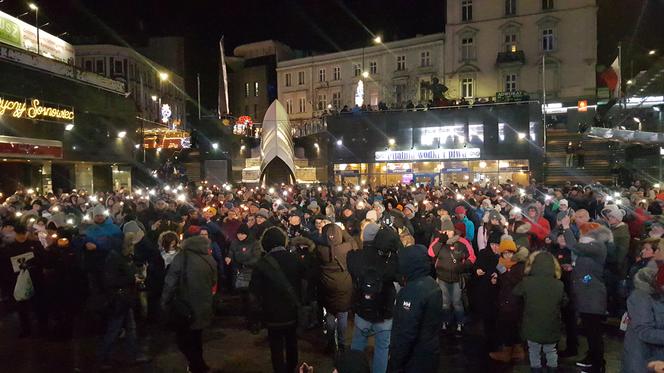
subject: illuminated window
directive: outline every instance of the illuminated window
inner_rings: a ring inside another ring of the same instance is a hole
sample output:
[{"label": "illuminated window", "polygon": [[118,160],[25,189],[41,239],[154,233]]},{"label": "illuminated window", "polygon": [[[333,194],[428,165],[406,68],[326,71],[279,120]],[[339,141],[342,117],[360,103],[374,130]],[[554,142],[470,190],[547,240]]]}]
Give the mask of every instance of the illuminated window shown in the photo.
[{"label": "illuminated window", "polygon": [[286,110],[288,114],[292,114],[293,112],[293,104],[292,99],[286,99]]},{"label": "illuminated window", "polygon": [[396,70],[398,71],[402,71],[406,70],[406,56],[404,55],[399,55],[401,56],[397,56],[397,65]]},{"label": "illuminated window", "polygon": [[286,73],[285,76],[285,86],[287,87],[291,87],[292,83],[292,78],[291,73]]},{"label": "illuminated window", "polygon": [[536,129],[537,123],[535,122],[530,122],[529,125],[529,134],[531,141],[536,141],[537,139]]},{"label": "illuminated window", "polygon": [[249,97],[250,93],[250,83],[246,82],[245,84],[244,97]]},{"label": "illuminated window", "polygon": [[475,59],[475,49],[474,38],[471,36],[461,38],[461,60],[466,61]]},{"label": "illuminated window", "polygon": [[471,21],[472,19],[472,0],[462,0],[461,3],[461,12],[462,10],[461,17],[462,21]]},{"label": "illuminated window", "polygon": [[505,123],[498,123],[498,133],[499,141],[501,142],[505,141]]},{"label": "illuminated window", "polygon": [[510,31],[504,35],[504,40],[505,52],[516,52],[517,50],[517,36],[516,32],[512,31]]},{"label": "illuminated window", "polygon": [[460,83],[461,85],[460,89],[461,93],[461,97],[466,98],[470,98],[474,97],[474,81],[473,77],[469,76],[466,76],[461,79]]},{"label": "illuminated window", "polygon": [[254,82],[254,96],[257,97],[258,97],[259,93],[259,84],[258,82]]},{"label": "illuminated window", "polygon": [[327,108],[327,104],[326,95],[324,94],[319,94],[318,97],[318,110],[324,110]]},{"label": "illuminated window", "polygon": [[484,125],[482,124],[471,124],[468,126],[469,140],[471,143],[476,142],[479,140],[479,142],[484,142]]},{"label": "illuminated window", "polygon": [[341,80],[340,68],[339,66],[335,66],[333,69],[333,80],[337,81],[340,80]]},{"label": "illuminated window", "polygon": [[319,76],[319,82],[325,82],[326,80],[326,70],[324,69],[319,69],[319,73],[318,78]]},{"label": "illuminated window", "polygon": [[333,92],[332,97],[332,105],[337,109],[341,108],[342,104],[341,103],[341,92]]},{"label": "illuminated window", "polygon": [[302,97],[299,100],[299,112],[302,113],[306,112],[306,98]]},{"label": "illuminated window", "polygon": [[507,73],[509,74],[505,74],[504,79],[505,83],[504,88],[504,92],[513,92],[517,90],[517,74],[515,73]]}]

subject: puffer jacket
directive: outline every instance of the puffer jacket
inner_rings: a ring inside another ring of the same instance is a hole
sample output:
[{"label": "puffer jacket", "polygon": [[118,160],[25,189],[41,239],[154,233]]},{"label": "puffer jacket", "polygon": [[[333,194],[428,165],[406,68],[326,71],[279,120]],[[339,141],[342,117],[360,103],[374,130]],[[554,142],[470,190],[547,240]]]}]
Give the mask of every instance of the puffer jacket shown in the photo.
[{"label": "puffer jacket", "polygon": [[435,268],[438,279],[449,283],[459,282],[461,274],[469,271],[472,264],[468,259],[469,255],[468,251],[463,243],[459,241],[460,236],[454,236],[449,238],[445,244],[437,243],[433,248],[433,256],[435,259]]},{"label": "puffer jacket", "polygon": [[656,269],[647,267],[639,271],[634,279],[635,290],[630,296],[627,301],[628,314],[630,319],[625,336],[621,371],[625,373],[638,372],[644,372],[647,364],[653,360],[661,360],[664,355],[664,299],[661,294],[657,294],[651,284],[657,273]]},{"label": "puffer jacket", "polygon": [[323,305],[329,313],[334,313],[345,312],[350,310],[352,302],[352,292],[353,288],[351,276],[348,271],[346,259],[349,251],[357,249],[357,245],[356,241],[335,224],[328,224],[323,229],[323,237],[326,241],[327,245],[318,245],[317,250],[321,271],[321,281],[320,281]]},{"label": "puffer jacket", "polygon": [[[182,274],[186,275],[186,285],[182,290],[183,299],[188,302],[192,309],[194,318],[190,330],[200,330],[210,325],[212,320],[213,293],[216,286],[217,274],[217,264],[209,252],[211,242],[203,236],[194,236],[183,241],[181,251],[176,255],[168,269],[166,276],[161,300],[162,306],[166,306],[181,285],[179,280]],[[186,268],[184,262],[187,256]]]},{"label": "puffer jacket", "polygon": [[537,208],[538,214],[536,218],[531,220],[526,212],[524,219],[523,220],[531,225],[529,233],[533,234],[536,241],[532,243],[535,245],[532,245],[531,250],[537,247],[543,246],[543,242],[546,237],[549,236],[551,229],[549,223],[543,216],[542,210],[535,204],[530,204],[525,211],[527,211],[531,208]]},{"label": "puffer jacket", "polygon": [[579,313],[584,313],[602,315],[606,314],[607,300],[607,293],[604,276],[604,268],[607,256],[607,251],[606,242],[610,241],[612,236],[610,230],[603,226],[600,227],[584,235],[577,241],[571,229],[568,229],[563,232],[567,244],[576,258],[572,275],[572,288],[575,299],[576,308]]}]

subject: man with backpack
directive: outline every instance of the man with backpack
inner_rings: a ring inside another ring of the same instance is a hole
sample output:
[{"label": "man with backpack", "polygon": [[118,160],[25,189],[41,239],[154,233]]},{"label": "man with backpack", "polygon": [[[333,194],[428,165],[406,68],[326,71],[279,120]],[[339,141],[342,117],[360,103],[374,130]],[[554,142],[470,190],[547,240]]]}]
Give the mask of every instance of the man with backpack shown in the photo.
[{"label": "man with backpack", "polygon": [[373,373],[384,373],[387,369],[388,355],[392,325],[392,315],[396,292],[393,283],[396,279],[396,251],[377,247],[375,243],[376,237],[381,230],[385,234],[393,234],[398,243],[398,237],[395,232],[370,222],[363,230],[363,249],[349,252],[347,256],[347,264],[353,283],[352,308],[355,314],[354,327],[351,350],[365,351],[369,336],[375,336],[375,347],[373,361]]}]

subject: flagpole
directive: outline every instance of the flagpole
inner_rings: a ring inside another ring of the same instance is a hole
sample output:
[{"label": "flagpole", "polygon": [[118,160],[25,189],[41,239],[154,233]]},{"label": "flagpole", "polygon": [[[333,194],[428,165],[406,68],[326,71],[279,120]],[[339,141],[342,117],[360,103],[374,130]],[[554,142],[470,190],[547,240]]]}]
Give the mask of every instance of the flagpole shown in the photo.
[{"label": "flagpole", "polygon": [[544,53],[542,56],[542,98],[543,104],[542,108],[543,116],[543,149],[546,157],[547,142],[546,144],[547,138],[547,131],[546,108],[546,80],[545,59],[546,55]]},{"label": "flagpole", "polygon": [[[620,41],[618,44],[618,64],[620,73],[618,79],[619,79],[618,84],[619,89],[618,92],[619,97],[618,98],[618,102],[623,101],[622,88],[623,87],[622,82],[622,46]],[[626,104],[625,106],[622,108],[626,108]]]}]

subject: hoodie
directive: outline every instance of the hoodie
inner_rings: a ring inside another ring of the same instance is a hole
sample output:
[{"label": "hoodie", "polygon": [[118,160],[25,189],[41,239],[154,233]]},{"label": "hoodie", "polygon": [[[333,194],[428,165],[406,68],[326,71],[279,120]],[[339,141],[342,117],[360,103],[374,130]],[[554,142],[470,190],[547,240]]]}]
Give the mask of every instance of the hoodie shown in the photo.
[{"label": "hoodie", "polygon": [[[529,233],[533,234],[537,239],[536,246],[531,248],[532,251],[537,247],[544,246],[543,242],[546,237],[550,234],[551,229],[548,221],[543,217],[542,210],[535,204],[531,204],[526,208],[523,220],[531,225]],[[537,211],[537,216],[532,220],[529,215],[529,210],[534,207]]]},{"label": "hoodie", "polygon": [[422,245],[414,245],[399,251],[399,269],[406,279],[406,285],[398,294],[394,309],[394,315],[389,352],[389,370],[396,372],[433,372],[437,371],[440,358],[440,346],[438,333],[442,325],[442,291],[433,278],[427,275],[431,272],[431,266],[426,247]]}]

